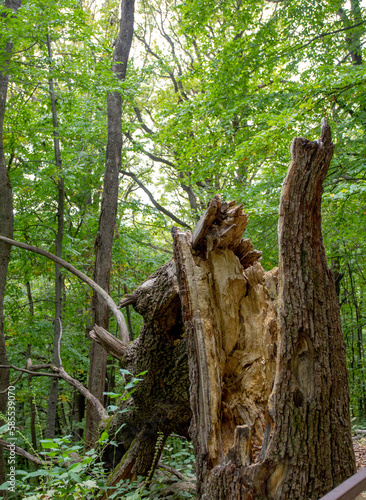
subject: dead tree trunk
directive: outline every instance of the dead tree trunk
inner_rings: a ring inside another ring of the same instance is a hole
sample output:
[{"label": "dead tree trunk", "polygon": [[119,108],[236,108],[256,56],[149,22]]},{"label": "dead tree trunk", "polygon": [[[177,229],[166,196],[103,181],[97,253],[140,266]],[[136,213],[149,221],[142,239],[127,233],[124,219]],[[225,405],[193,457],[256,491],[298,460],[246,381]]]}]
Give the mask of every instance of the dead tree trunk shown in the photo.
[{"label": "dead tree trunk", "polygon": [[186,434],[189,425],[196,453],[198,497],[205,500],[244,500],[317,499],[351,475],[355,469],[349,417],[349,402],[345,350],[341,329],[338,303],[332,272],[328,269],[322,235],[320,214],[322,186],[333,152],[329,126],[324,120],[319,142],[296,138],[292,145],[292,161],[282,190],[279,225],[279,268],[265,273],[259,262],[261,255],[248,239],[241,238],[248,220],[241,206],[224,202],[216,195],[192,234],[173,228],[175,259],[161,268],[132,294],[123,299],[121,305],[133,304],[145,321],[140,337],[127,347],[97,326],[93,335],[112,355],[122,360],[132,373],[147,371],[146,377],[125,407],[131,410],[111,419],[107,426],[111,437],[117,432],[118,453],[124,457],[110,475],[109,484],[115,485],[119,480],[147,474],[151,467],[158,433],[165,437],[172,432]]},{"label": "dead tree trunk", "polygon": [[[241,268],[236,257],[238,219],[229,221],[231,228],[226,232],[214,227],[205,235],[206,245],[197,241],[195,232],[191,243],[188,234],[175,232],[176,259],[187,341],[191,386],[192,427],[191,432],[195,445],[199,499],[317,499],[355,472],[355,465],[350,431],[348,386],[345,350],[341,329],[338,303],[332,274],[328,268],[322,237],[320,213],[322,186],[333,152],[329,125],[324,120],[319,142],[296,138],[292,145],[292,161],[282,189],[279,225],[279,287],[277,304],[273,303],[271,280],[276,276],[272,273],[263,274],[258,264],[249,269]],[[215,217],[224,221],[233,218],[234,210],[223,206]],[[253,284],[262,287],[265,301],[253,297]],[[260,445],[261,453],[254,453]]]}]

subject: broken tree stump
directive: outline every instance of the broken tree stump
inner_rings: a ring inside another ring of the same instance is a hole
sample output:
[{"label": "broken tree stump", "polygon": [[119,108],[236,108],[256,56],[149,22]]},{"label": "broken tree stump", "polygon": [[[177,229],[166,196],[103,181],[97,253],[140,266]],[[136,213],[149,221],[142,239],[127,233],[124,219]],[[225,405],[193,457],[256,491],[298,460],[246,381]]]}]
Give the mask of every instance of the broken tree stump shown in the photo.
[{"label": "broken tree stump", "polygon": [[[197,466],[198,497],[207,500],[244,499],[317,499],[355,472],[349,413],[349,396],[345,349],[340,323],[339,307],[332,274],[327,265],[321,229],[321,202],[322,186],[333,152],[329,125],[323,120],[319,142],[296,138],[292,145],[292,161],[282,188],[279,225],[279,282],[278,299],[276,292],[276,270],[265,273],[256,262],[248,269],[238,254],[239,243],[236,232],[241,223],[241,207],[217,205],[216,219],[203,235],[199,230],[199,245],[188,234],[174,230],[174,244],[184,323],[187,333],[188,362],[190,371],[192,420],[191,433],[194,442]],[[222,230],[222,223],[230,219],[229,229]],[[214,220],[210,207],[206,212]]]},{"label": "broken tree stump", "polygon": [[103,332],[99,341],[133,373],[147,371],[146,377],[125,407],[132,411],[112,417],[108,428],[111,436],[118,429],[116,440],[122,461],[111,473],[109,484],[147,474],[151,467],[158,434],[166,437],[172,432],[187,435],[189,429],[195,447],[198,497],[204,500],[316,500],[355,472],[349,413],[349,394],[345,351],[334,279],[327,264],[321,229],[321,204],[322,186],[333,152],[330,129],[324,119],[319,141],[295,138],[291,146],[292,160],[282,189],[279,224],[279,268],[266,273],[260,264],[261,253],[243,236],[248,220],[242,206],[222,201],[218,194],[214,197],[192,234],[173,227],[174,260],[164,265],[134,292],[121,301],[121,306],[132,304],[144,318],[144,325],[139,338],[126,347],[119,346]]}]

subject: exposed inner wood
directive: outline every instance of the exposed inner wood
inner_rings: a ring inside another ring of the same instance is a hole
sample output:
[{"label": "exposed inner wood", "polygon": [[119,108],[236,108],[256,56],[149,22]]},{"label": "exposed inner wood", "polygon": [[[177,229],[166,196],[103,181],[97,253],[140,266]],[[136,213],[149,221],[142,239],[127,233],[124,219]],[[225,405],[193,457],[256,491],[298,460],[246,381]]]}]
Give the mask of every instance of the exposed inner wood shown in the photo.
[{"label": "exposed inner wood", "polygon": [[[184,322],[188,333],[188,351],[196,353],[189,362],[191,383],[199,388],[190,392],[193,415],[190,433],[197,436],[196,457],[204,469],[226,464],[238,452],[247,465],[260,456],[252,450],[260,450],[266,425],[266,408],[273,385],[276,360],[278,325],[276,309],[277,287],[277,269],[265,273],[259,262],[261,252],[256,251],[250,240],[241,238],[248,221],[241,205],[222,203],[217,194],[213,201],[217,213],[214,220],[209,206],[202,219],[209,217],[209,222],[200,220],[198,227],[205,227],[205,234],[200,230],[200,243],[193,246],[189,233],[173,230],[175,259],[177,263]],[[203,463],[208,455],[210,463]]]},{"label": "exposed inner wood", "polygon": [[139,338],[126,347],[114,342],[103,331],[99,340],[134,373],[147,370],[146,377],[125,407],[131,411],[113,418],[109,427],[111,434],[124,423],[124,427],[117,434],[118,450],[125,456],[111,474],[110,485],[119,480],[147,474],[151,467],[157,436],[162,433],[165,437],[174,432],[191,436],[195,447],[198,497],[204,500],[270,500],[318,498],[351,475],[355,469],[350,430],[346,360],[337,298],[333,277],[328,267],[322,237],[320,213],[322,186],[333,152],[329,126],[323,121],[320,140],[311,142],[297,137],[292,145],[292,161],[282,190],[279,229],[279,267],[266,273],[260,264],[261,254],[243,234],[249,220],[241,204],[223,202],[216,194],[192,233],[173,228],[174,260],[163,266],[131,294],[122,300],[121,307],[131,303],[144,318],[144,326]]}]

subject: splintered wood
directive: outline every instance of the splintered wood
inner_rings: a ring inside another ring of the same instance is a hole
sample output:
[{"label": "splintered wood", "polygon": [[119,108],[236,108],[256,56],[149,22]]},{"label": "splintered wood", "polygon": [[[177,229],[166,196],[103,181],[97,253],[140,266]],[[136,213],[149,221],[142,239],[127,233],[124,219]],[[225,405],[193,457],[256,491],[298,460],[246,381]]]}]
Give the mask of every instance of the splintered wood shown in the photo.
[{"label": "splintered wood", "polygon": [[222,204],[220,196],[216,195],[198,224],[191,239],[190,234],[174,229],[175,257],[189,353],[192,348],[200,362],[189,362],[191,384],[198,384],[198,391],[191,391],[191,405],[193,412],[191,435],[197,434],[197,458],[209,455],[212,467],[229,461],[233,455],[239,454],[244,465],[252,461],[252,445],[261,446],[266,420],[266,406],[274,380],[277,333],[277,319],[275,306],[277,283],[277,268],[266,274],[260,264],[261,252],[255,250],[250,240],[241,238],[249,220],[242,207],[234,202]]},{"label": "splintered wood", "polygon": [[338,302],[333,277],[327,265],[321,226],[321,206],[322,184],[327,173],[334,148],[328,123],[323,119],[319,141],[295,138],[291,147],[292,159],[282,190],[279,214],[279,268],[265,273],[259,262],[261,255],[248,239],[242,238],[248,219],[241,204],[223,202],[216,194],[192,235],[173,229],[176,266],[183,320],[186,331],[192,417],[190,431],[195,447],[197,470],[198,497],[202,500],[301,500],[320,497],[353,474],[355,467],[351,438],[345,348],[341,328]]}]

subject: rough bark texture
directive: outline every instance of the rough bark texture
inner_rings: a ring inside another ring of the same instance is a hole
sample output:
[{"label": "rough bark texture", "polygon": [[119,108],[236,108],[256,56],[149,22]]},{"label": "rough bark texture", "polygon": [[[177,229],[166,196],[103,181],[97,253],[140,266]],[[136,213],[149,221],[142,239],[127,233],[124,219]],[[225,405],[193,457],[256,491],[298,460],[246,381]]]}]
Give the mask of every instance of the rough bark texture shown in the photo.
[{"label": "rough bark texture", "polygon": [[[204,241],[197,247],[187,234],[175,232],[176,257],[187,339],[191,386],[191,405],[193,414],[191,432],[194,439],[197,463],[198,494],[201,499],[317,499],[351,475],[355,470],[349,416],[348,383],[344,343],[341,331],[339,309],[333,277],[328,267],[322,238],[320,213],[322,186],[333,152],[329,126],[324,120],[320,140],[312,142],[297,138],[292,145],[292,161],[282,190],[279,226],[279,269],[278,316],[276,321],[275,288],[275,272],[264,274],[256,263],[249,271],[235,263],[228,253],[233,244],[215,237],[215,227],[205,235],[208,251],[201,251]],[[267,299],[249,302],[252,273]],[[245,361],[258,351],[257,360]],[[261,453],[255,453],[259,440]],[[241,364],[237,373],[234,364]],[[258,347],[251,347],[254,340]],[[262,315],[257,309],[260,303]]]},{"label": "rough bark texture", "polygon": [[[135,374],[147,371],[143,382],[139,383],[130,400],[121,406],[131,411],[116,415],[107,426],[110,438],[114,435],[119,447],[116,453],[114,446],[107,450],[103,460],[112,465],[122,459],[119,465],[111,473],[108,484],[112,485],[124,478],[133,478],[139,475],[147,475],[151,467],[158,435],[162,433],[165,438],[172,432],[187,436],[191,415],[188,392],[189,386],[186,349],[174,262],[169,262],[157,271],[130,296],[129,303],[134,303],[134,309],[144,317],[144,325],[138,339],[127,346],[124,358],[124,366],[131,372]],[[116,353],[115,343],[110,353]],[[124,427],[118,431],[123,422]]]},{"label": "rough bark texture", "polygon": [[[12,187],[8,176],[4,152],[3,131],[5,113],[9,78],[8,73],[8,66],[10,61],[12,49],[12,43],[5,42],[8,58],[0,70],[0,233],[8,238],[12,238],[13,234],[13,216]],[[5,340],[3,308],[7,271],[10,257],[11,247],[5,243],[0,242],[0,365],[8,365]],[[9,369],[2,369],[0,372],[0,412],[6,416],[7,411],[7,394],[6,390],[9,385]],[[0,484],[6,481],[6,474],[3,451],[3,447],[0,445]],[[20,8],[21,4],[20,0],[5,0],[5,7],[11,9],[15,12]],[[4,39],[0,42],[4,45]],[[0,419],[0,425],[4,424]]]},{"label": "rough bark texture", "polygon": [[[94,279],[102,288],[109,292],[113,240],[118,200],[118,182],[121,165],[122,139],[122,99],[119,91],[108,94],[108,128],[105,169],[101,210],[98,233],[95,244],[96,252]],[[134,0],[121,0],[121,16],[119,32],[115,45],[113,70],[119,80],[125,80],[128,59],[133,35],[134,13]],[[92,342],[90,353],[89,391],[93,394],[103,403],[104,398],[107,352],[96,343]],[[99,417],[89,402],[87,408],[86,431],[86,442],[91,446],[98,436]],[[94,294],[93,301],[94,323],[108,330],[109,318],[109,312],[107,307],[98,295]],[[125,343],[129,340],[127,328],[123,332]]]},{"label": "rough bark texture", "polygon": [[173,228],[175,259],[161,268],[134,292],[123,299],[120,306],[132,304],[144,318],[144,326],[139,338],[127,347],[96,327],[95,337],[135,374],[147,370],[147,374],[130,401],[121,406],[130,409],[129,413],[119,414],[108,423],[110,438],[117,432],[118,451],[108,449],[104,459],[117,462],[124,455],[119,464],[111,473],[109,483],[115,485],[119,480],[147,474],[151,467],[158,432],[165,437],[172,432],[186,435],[189,424],[196,454],[198,497],[205,500],[300,500],[317,499],[354,473],[355,465],[350,430],[348,383],[344,342],[341,331],[338,301],[332,272],[328,269],[321,229],[321,204],[322,184],[327,172],[333,151],[329,126],[324,120],[319,142],[296,138],[292,145],[292,161],[282,189],[279,225],[279,268],[265,273],[259,262],[261,255],[248,239],[241,238],[248,222],[242,206],[224,202],[216,195],[192,233]]},{"label": "rough bark texture", "polygon": [[269,408],[275,423],[272,439],[267,452],[268,462],[275,467],[271,475],[272,493],[274,498],[318,498],[347,478],[356,471],[350,429],[348,376],[346,366],[346,355],[340,320],[339,307],[333,276],[327,264],[321,229],[321,203],[322,187],[334,149],[329,125],[323,119],[320,140],[312,142],[299,138],[294,139],[291,147],[292,161],[282,189],[279,225],[279,278],[280,345],[276,380]]}]

